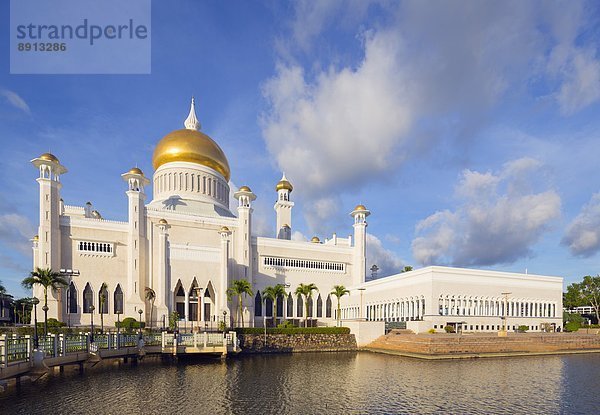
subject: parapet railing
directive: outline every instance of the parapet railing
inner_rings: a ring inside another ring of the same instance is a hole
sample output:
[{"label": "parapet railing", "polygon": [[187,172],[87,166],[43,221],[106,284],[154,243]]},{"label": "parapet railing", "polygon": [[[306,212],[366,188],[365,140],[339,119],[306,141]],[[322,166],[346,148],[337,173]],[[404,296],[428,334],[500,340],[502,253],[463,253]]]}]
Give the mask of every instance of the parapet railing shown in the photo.
[{"label": "parapet railing", "polygon": [[219,347],[229,348],[227,347],[235,348],[237,345],[237,334],[234,330],[226,333],[216,332],[188,333],[180,333],[176,334],[163,332],[162,335],[161,344],[163,349],[167,348],[183,346],[198,348]]}]

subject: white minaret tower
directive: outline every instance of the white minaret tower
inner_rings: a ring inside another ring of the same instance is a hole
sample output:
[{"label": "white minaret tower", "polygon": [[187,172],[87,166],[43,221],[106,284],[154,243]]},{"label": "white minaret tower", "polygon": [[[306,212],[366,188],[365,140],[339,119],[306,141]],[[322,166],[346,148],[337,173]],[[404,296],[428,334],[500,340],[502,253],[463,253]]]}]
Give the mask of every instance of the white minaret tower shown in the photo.
[{"label": "white minaret tower", "polygon": [[[67,169],[61,165],[57,157],[49,153],[45,153],[30,161],[39,171],[39,176],[36,180],[39,184],[39,223],[37,243],[37,255],[33,261],[34,267],[49,268],[57,272],[61,269],[61,250],[60,209],[61,205],[60,198],[60,190],[62,186],[60,182],[60,175],[66,173]],[[48,290],[48,298],[49,316],[62,319],[63,306],[59,303],[62,296],[53,290]],[[34,286],[33,295],[38,298],[42,298],[43,292],[39,286]]]},{"label": "white minaret tower", "polygon": [[148,185],[150,182],[139,168],[135,167],[120,176],[128,183],[128,190],[126,193],[128,197],[128,240],[127,255],[128,259],[127,286],[125,312],[126,315],[137,315],[137,310],[144,309],[144,292],[147,285],[146,276],[146,262],[147,244],[145,203],[146,196],[144,192],[144,186]]},{"label": "white minaret tower", "polygon": [[363,205],[361,204],[356,206],[354,210],[350,214],[354,219],[354,235],[353,260],[352,285],[358,285],[365,282],[366,268],[366,230],[367,226],[366,217],[370,215],[370,211]]},{"label": "white minaret tower", "polygon": [[278,196],[274,208],[276,212],[276,226],[277,238],[291,240],[291,235],[292,217],[291,213],[294,204],[290,199],[290,193],[292,192],[293,188],[292,184],[288,181],[284,172],[282,178],[277,184],[276,189]]},{"label": "white minaret tower", "polygon": [[[241,186],[238,191],[234,193],[234,198],[238,200],[238,220],[239,226],[235,236],[237,269],[237,279],[246,279],[251,285],[253,284],[252,261],[251,237],[252,221],[252,211],[253,213],[252,203],[257,197],[248,186]],[[253,301],[250,310],[252,316],[253,314]],[[237,308],[237,303],[231,306]],[[238,311],[233,311],[235,317]],[[246,317],[244,321],[249,321]]]}]

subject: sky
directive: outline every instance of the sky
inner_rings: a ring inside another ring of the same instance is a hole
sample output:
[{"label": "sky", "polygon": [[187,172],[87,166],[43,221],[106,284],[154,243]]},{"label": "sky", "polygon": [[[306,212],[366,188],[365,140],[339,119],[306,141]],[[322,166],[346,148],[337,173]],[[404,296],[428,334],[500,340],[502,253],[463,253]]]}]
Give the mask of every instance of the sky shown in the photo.
[{"label": "sky", "polygon": [[[3,167],[0,171],[0,281],[16,298],[28,294],[19,284],[32,268],[31,240],[38,226],[38,174],[29,161],[45,151],[53,152],[70,171],[61,178],[64,203],[81,206],[89,200],[106,219],[125,220],[127,215],[126,185],[119,175],[137,164],[150,177],[152,150],[161,137],[183,125],[193,95],[203,131],[217,141],[226,154],[232,171],[231,188],[249,185],[257,196],[254,206],[256,236],[275,236],[274,187],[284,170],[292,185],[294,239],[352,234],[351,210],[360,202],[371,210],[368,229],[368,267],[377,263],[380,276],[395,274],[404,266],[444,265],[563,276],[566,284],[600,272],[600,183],[597,172],[600,149],[600,6],[597,2],[497,1],[205,1],[152,1],[152,67],[148,75],[10,75],[7,23],[0,26],[0,136]],[[9,19],[9,1],[0,2],[0,18]]]}]

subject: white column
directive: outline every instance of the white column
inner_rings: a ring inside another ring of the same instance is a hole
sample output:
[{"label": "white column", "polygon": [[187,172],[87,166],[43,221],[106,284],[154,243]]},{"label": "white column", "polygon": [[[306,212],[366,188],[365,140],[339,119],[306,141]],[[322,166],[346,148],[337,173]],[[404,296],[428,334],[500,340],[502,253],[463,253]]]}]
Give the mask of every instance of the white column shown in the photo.
[{"label": "white column", "polygon": [[185,290],[184,288],[184,294],[185,299],[184,301],[185,303],[184,318],[187,323],[189,320],[189,293],[186,288]]}]

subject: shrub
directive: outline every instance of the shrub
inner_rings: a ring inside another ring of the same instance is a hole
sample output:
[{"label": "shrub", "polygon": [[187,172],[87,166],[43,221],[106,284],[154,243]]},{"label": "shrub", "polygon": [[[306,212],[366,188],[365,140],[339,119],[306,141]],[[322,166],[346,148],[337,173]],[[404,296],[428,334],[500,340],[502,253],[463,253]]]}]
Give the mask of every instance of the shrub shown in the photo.
[{"label": "shrub", "polygon": [[436,332],[436,330],[432,328],[428,330],[428,333],[431,334],[435,334]]},{"label": "shrub", "polygon": [[564,327],[564,331],[569,332],[574,332],[578,330],[581,326],[582,325],[578,322],[574,321],[569,321],[571,322],[567,322]]},{"label": "shrub", "polygon": [[119,322],[121,323],[117,322],[116,321],[115,326],[128,332],[140,329],[145,327],[145,323],[141,321],[141,323],[134,318],[130,317],[128,317]]},{"label": "shrub", "polygon": [[174,311],[169,314],[169,328],[172,332],[173,331],[177,328],[177,324],[179,319],[179,315],[177,311]]},{"label": "shrub", "polygon": [[[267,334],[286,334],[290,335],[297,334],[350,334],[350,329],[346,327],[310,327],[306,328],[300,327],[294,327],[292,328],[267,328]],[[264,334],[265,330],[264,328],[236,328],[235,330],[239,335],[250,334]]]},{"label": "shrub", "polygon": [[445,332],[448,333],[454,333],[456,332],[454,326],[448,325],[444,327]]},{"label": "shrub", "polygon": [[518,326],[518,332],[523,333],[527,332],[529,329],[530,328],[526,325],[522,325]]}]

